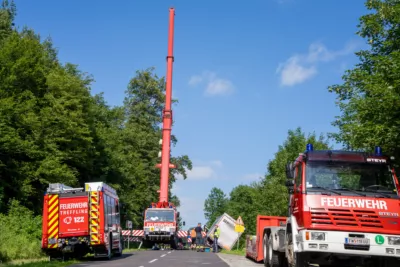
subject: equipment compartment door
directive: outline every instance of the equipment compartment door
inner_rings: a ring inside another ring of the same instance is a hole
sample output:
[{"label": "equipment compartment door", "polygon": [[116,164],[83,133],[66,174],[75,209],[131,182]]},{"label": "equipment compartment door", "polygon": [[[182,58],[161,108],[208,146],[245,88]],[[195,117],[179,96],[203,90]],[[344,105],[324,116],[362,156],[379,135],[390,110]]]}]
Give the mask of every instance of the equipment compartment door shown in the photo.
[{"label": "equipment compartment door", "polygon": [[63,197],[60,198],[59,213],[60,235],[63,236],[85,235],[88,234],[89,223],[88,220],[88,199],[87,194],[83,196]]}]

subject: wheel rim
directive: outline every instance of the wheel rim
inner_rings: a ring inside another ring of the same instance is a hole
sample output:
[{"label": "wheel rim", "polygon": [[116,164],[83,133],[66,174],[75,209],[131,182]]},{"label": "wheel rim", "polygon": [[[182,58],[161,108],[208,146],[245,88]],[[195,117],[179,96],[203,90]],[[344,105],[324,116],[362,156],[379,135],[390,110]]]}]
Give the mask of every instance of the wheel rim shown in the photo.
[{"label": "wheel rim", "polygon": [[264,238],[264,244],[263,249],[264,255],[264,259],[267,259],[267,247],[266,249],[267,241],[267,236],[265,233]]},{"label": "wheel rim", "polygon": [[109,242],[108,247],[108,258],[111,258],[111,250],[112,242],[111,244],[111,239],[109,236],[109,240],[108,244]]},{"label": "wheel rim", "polygon": [[272,243],[270,240],[268,247],[269,253],[268,257],[269,256],[269,258],[268,258],[270,263],[272,262]]}]

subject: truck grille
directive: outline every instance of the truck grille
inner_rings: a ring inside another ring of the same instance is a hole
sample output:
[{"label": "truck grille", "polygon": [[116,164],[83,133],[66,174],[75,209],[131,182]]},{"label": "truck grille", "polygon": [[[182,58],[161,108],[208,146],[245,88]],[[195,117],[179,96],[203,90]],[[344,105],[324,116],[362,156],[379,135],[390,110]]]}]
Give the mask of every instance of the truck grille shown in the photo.
[{"label": "truck grille", "polygon": [[380,220],[378,216],[374,211],[343,209],[335,209],[315,208],[311,208],[311,223],[314,225],[330,225],[352,227],[360,227],[379,228],[383,228],[382,222]]}]

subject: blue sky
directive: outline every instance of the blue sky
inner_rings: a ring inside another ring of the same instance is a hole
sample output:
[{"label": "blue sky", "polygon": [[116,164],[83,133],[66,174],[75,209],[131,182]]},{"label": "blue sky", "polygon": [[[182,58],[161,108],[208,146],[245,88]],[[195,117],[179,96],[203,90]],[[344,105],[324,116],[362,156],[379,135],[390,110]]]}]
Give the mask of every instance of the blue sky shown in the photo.
[{"label": "blue sky", "polygon": [[58,49],[60,59],[79,65],[80,69],[93,75],[96,81],[91,89],[93,93],[103,92],[109,105],[121,105],[128,82],[137,70],[154,66],[159,76],[165,76],[168,29],[168,7],[176,7],[173,88],[173,94],[180,102],[174,109],[175,124],[173,130],[178,139],[178,146],[171,148],[174,155],[188,154],[193,161],[194,167],[186,181],[180,180],[174,185],[174,192],[180,197],[182,204],[180,211],[188,225],[204,222],[203,207],[204,201],[213,186],[221,187],[228,195],[232,188],[240,184],[247,184],[265,174],[267,164],[286,137],[288,130],[300,126],[307,132],[324,133],[337,130],[330,125],[339,111],[335,105],[335,95],[328,92],[327,86],[340,82],[345,69],[351,68],[358,61],[353,53],[365,46],[365,42],[355,34],[359,17],[367,12],[363,0],[261,0],[243,1],[213,0],[191,1],[183,0],[121,1],[113,5],[110,1],[52,1],[48,0],[34,1],[16,0],[18,12],[16,22],[20,26],[27,25],[45,37],[50,36]]}]

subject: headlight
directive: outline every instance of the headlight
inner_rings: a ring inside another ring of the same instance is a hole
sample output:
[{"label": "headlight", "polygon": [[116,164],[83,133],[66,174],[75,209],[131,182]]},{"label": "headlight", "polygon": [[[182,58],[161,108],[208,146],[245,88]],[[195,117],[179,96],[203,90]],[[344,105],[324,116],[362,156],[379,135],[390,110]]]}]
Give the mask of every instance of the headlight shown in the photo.
[{"label": "headlight", "polygon": [[389,235],[388,240],[389,245],[400,245],[400,237],[390,236]]},{"label": "headlight", "polygon": [[317,240],[324,241],[325,239],[325,233],[323,232],[311,232],[311,240]]}]

